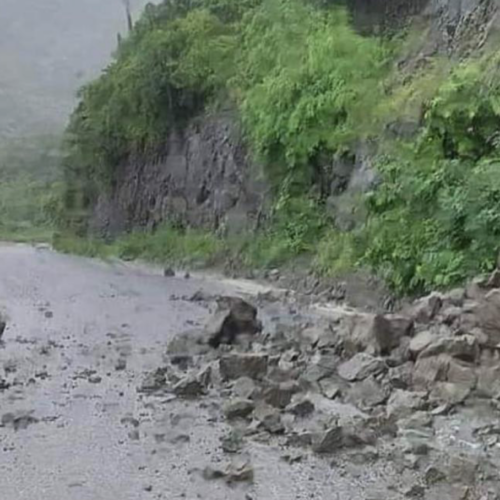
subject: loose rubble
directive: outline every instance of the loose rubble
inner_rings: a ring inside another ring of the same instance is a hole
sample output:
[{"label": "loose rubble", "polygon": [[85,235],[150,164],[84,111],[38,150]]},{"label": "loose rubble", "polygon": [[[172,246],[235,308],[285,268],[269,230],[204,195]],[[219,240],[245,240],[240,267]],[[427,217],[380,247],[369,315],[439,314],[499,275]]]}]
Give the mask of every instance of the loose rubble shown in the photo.
[{"label": "loose rubble", "polygon": [[[222,442],[223,452],[240,456],[249,445],[246,439],[274,443],[287,449],[283,459],[293,464],[295,452],[302,459],[309,453],[325,456],[340,456],[355,463],[366,463],[379,459],[395,460],[404,468],[420,471],[421,483],[408,485],[400,492],[408,498],[439,498],[443,483],[460,482],[469,486],[476,484],[482,465],[467,455],[460,461],[439,442],[439,426],[479,400],[486,401],[493,411],[500,411],[500,288],[500,281],[493,275],[489,280],[473,283],[465,289],[423,297],[397,314],[373,314],[347,310],[328,322],[283,328],[270,332],[261,328],[256,309],[245,301],[226,297],[220,300],[212,321],[204,333],[205,344],[218,349],[208,351],[198,346],[188,355],[190,363],[178,364],[179,349],[169,348],[171,364],[169,370],[183,373],[170,390],[178,396],[201,397],[209,393],[225,397],[222,414],[233,429]],[[243,468],[205,471],[204,476],[211,479],[222,478],[229,482],[253,480],[254,473],[248,461]],[[500,486],[500,475],[490,463],[487,484]],[[214,373],[209,382],[199,383],[199,371],[209,366]],[[238,342],[240,335],[249,335],[250,342]],[[160,383],[169,386],[168,376]],[[493,441],[500,444],[500,432]],[[154,380],[145,386],[156,386]]]}]

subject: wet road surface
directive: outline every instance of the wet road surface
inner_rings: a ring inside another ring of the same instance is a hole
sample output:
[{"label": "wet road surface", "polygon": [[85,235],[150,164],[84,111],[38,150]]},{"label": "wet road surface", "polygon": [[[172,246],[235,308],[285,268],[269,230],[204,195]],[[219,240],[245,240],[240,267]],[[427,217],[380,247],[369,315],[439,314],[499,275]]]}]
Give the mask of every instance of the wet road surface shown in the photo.
[{"label": "wet road surface", "polygon": [[255,484],[230,487],[223,482],[204,480],[200,471],[225,459],[220,440],[227,429],[220,415],[220,401],[207,398],[185,402],[162,396],[148,396],[137,391],[146,373],[162,365],[166,345],[173,335],[202,324],[209,314],[206,305],[178,298],[203,290],[213,293],[234,292],[233,285],[214,279],[165,278],[157,271],[115,263],[107,263],[58,254],[49,250],[16,245],[1,245],[0,250],[0,306],[8,315],[9,321],[0,355],[0,375],[5,382],[0,394],[0,498],[7,500],[89,500],[206,499],[303,500],[307,499],[350,500],[402,498],[393,490],[388,493],[386,478],[404,481],[389,463],[370,467],[352,465],[351,469],[332,467],[328,460],[312,457],[291,466],[280,459],[281,452],[265,444],[252,443],[249,449],[255,473]]}]

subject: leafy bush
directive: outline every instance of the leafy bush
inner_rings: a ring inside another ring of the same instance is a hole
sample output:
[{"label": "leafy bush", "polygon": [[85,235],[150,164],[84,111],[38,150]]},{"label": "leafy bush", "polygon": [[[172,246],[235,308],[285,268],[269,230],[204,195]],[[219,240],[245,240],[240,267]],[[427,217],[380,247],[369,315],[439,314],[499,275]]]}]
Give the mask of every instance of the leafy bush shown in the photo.
[{"label": "leafy bush", "polygon": [[478,60],[461,64],[440,87],[428,106],[422,131],[419,137],[379,164],[382,179],[378,189],[368,197],[369,219],[364,229],[367,245],[362,261],[386,277],[399,292],[419,292],[435,287],[448,287],[476,273],[488,270],[494,266],[500,245],[500,162],[497,145],[497,131],[500,127],[500,88],[494,75],[498,64],[498,55],[494,55]]},{"label": "leafy bush", "polygon": [[290,174],[302,186],[312,179],[311,159],[323,150],[334,152],[348,147],[352,139],[361,137],[363,129],[370,120],[369,114],[379,97],[379,82],[383,72],[384,52],[379,41],[360,37],[350,26],[345,9],[336,8],[321,12],[297,0],[269,0],[264,2],[243,26],[243,42],[238,75],[235,79],[243,119],[255,149],[270,166],[270,172],[279,183]]}]

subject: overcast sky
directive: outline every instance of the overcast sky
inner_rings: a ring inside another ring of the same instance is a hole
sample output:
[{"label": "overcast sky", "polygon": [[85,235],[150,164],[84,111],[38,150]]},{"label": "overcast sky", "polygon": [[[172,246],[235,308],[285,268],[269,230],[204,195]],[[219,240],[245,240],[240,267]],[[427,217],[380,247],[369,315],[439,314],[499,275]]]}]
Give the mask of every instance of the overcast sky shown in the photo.
[{"label": "overcast sky", "polygon": [[[126,21],[124,8],[121,0],[0,0],[0,136],[42,132],[54,127],[62,128],[75,102],[74,96],[81,84],[95,76],[107,63],[116,45],[117,33],[125,29]],[[136,16],[148,0],[131,0]]]}]

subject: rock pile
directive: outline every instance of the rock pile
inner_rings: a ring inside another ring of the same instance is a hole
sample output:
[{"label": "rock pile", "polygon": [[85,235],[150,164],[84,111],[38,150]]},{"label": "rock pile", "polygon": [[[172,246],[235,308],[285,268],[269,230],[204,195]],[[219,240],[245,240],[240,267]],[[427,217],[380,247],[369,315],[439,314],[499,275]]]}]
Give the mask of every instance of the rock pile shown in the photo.
[{"label": "rock pile", "polygon": [[[486,280],[476,280],[464,289],[422,298],[398,314],[373,314],[347,310],[323,327],[291,328],[264,335],[256,335],[260,330],[256,309],[241,300],[225,301],[226,306],[216,313],[218,329],[209,331],[208,343],[219,346],[232,342],[243,332],[252,334],[252,342],[201,351],[197,348],[187,364],[181,367],[174,363],[166,369],[164,388],[179,397],[197,397],[209,393],[224,397],[223,415],[238,433],[238,450],[242,446],[240,437],[273,441],[288,449],[308,450],[321,456],[344,453],[363,461],[377,460],[383,455],[406,466],[423,470],[422,483],[408,488],[408,497],[421,497],[427,489],[458,477],[458,483],[464,483],[465,473],[458,462],[460,454],[439,444],[436,422],[462,408],[484,403],[494,411],[500,406],[500,293],[499,282],[493,278]],[[482,485],[500,485],[500,478],[495,471],[483,477]],[[477,458],[466,457],[476,465],[467,487],[472,488],[481,469]],[[490,446],[500,445],[500,435],[488,432]],[[237,448],[229,441],[226,449]],[[484,429],[479,426],[477,431],[483,436]]]}]

